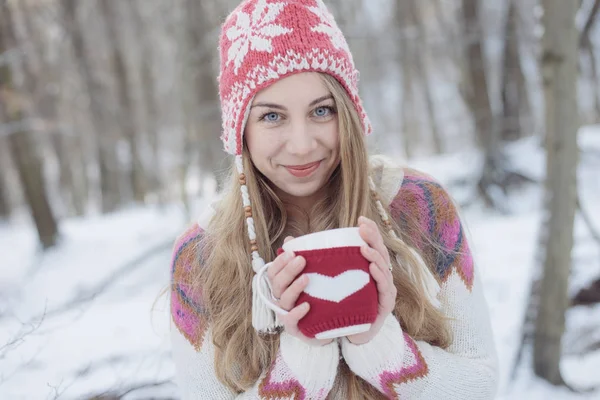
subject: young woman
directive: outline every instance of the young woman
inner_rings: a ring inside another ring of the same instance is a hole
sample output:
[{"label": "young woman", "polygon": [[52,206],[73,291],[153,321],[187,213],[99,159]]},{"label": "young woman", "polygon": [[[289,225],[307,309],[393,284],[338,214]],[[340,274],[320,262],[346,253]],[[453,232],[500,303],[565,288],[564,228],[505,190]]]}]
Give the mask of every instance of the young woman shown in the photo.
[{"label": "young woman", "polygon": [[[345,38],[321,0],[246,0],[225,20],[220,41],[221,69],[219,77],[225,151],[235,156],[230,184],[221,198],[177,240],[173,254],[171,287],[172,349],[177,371],[176,379],[184,399],[493,399],[496,390],[497,372],[495,349],[482,288],[456,208],[447,192],[432,178],[411,169],[397,167],[382,157],[368,157],[364,137],[372,130],[358,94],[357,74]],[[307,339],[296,325],[310,311],[306,304],[295,304],[308,281],[301,275],[306,262],[302,257],[276,251],[287,238],[333,228],[357,226],[367,245],[361,252],[370,262],[370,272],[377,285],[379,304],[377,319],[368,332],[332,340]],[[254,276],[268,261],[273,261],[266,274],[273,298],[288,314],[275,316],[256,296],[257,287],[265,284]]]}]

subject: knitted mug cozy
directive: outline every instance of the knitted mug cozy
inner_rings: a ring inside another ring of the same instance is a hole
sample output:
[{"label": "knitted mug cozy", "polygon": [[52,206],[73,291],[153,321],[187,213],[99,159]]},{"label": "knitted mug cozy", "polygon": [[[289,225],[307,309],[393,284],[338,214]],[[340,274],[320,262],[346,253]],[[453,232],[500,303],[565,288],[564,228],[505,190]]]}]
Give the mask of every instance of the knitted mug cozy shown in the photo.
[{"label": "knitted mug cozy", "polygon": [[[372,133],[372,128],[358,93],[358,72],[355,67],[350,50],[343,34],[322,0],[245,0],[228,16],[222,27],[219,44],[220,56],[219,92],[221,104],[223,128],[221,136],[225,151],[235,156],[250,245],[253,270],[257,275],[266,264],[259,254],[253,217],[251,200],[247,189],[242,155],[244,130],[253,99],[258,92],[284,77],[301,72],[319,72],[333,76],[344,87],[360,118],[365,135]],[[269,289],[267,279],[259,279],[256,274],[252,283],[253,294],[252,323],[258,332],[274,333],[279,325],[274,314],[261,299],[259,292]],[[381,202],[377,200],[379,214],[392,235],[396,236],[389,222],[387,214]],[[429,272],[427,287],[431,298],[435,298],[439,287]],[[375,191],[374,183],[370,180],[371,190]]]},{"label": "knitted mug cozy", "polygon": [[[278,250],[278,254],[288,251],[305,258],[306,262],[302,274],[308,277],[309,283],[297,300],[295,306],[307,302],[310,306],[310,310],[298,323],[299,330],[308,338],[327,339],[341,337],[368,331],[377,317],[378,309],[378,294],[375,282],[369,271],[370,262],[362,255],[360,248],[367,244],[360,236],[358,228],[350,227],[327,230],[298,237],[286,243]],[[288,313],[273,303],[274,297],[268,298],[264,292],[259,292],[259,296],[263,300],[267,307],[280,314]],[[263,274],[270,267],[270,262],[258,272],[258,279],[262,279]]]}]

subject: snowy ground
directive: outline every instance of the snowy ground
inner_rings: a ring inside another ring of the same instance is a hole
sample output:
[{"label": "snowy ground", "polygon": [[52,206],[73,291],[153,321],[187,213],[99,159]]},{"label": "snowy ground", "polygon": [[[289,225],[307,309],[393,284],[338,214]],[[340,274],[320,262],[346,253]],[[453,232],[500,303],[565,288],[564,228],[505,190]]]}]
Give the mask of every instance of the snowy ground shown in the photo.
[{"label": "snowy ground", "polygon": [[[124,398],[177,398],[176,388],[170,382],[174,368],[169,358],[167,296],[158,297],[167,284],[172,240],[186,225],[182,211],[175,206],[161,210],[151,208],[125,211],[106,217],[63,221],[64,240],[58,248],[44,254],[37,252],[35,233],[27,224],[0,225],[0,399],[69,399],[128,394]],[[515,381],[509,379],[519,339],[530,279],[536,262],[540,217],[540,189],[531,187],[510,199],[514,214],[506,216],[482,211],[475,205],[463,210],[476,260],[483,276],[501,366],[501,389],[498,399],[600,399],[600,393],[576,394],[547,385],[533,377],[527,369],[521,369]],[[600,339],[600,307],[571,309],[568,313],[562,370],[566,380],[579,390],[600,385],[600,352],[584,355],[577,354],[585,344]],[[600,205],[600,130],[589,130],[581,136],[582,155],[579,176],[582,199],[598,230],[600,226]],[[600,274],[600,246],[594,242],[579,217],[576,222],[576,243],[573,256],[575,262],[571,287],[572,293]],[[419,161],[414,165],[429,172],[447,184],[464,175],[466,160],[477,162],[477,154],[463,154]],[[533,140],[527,140],[510,149],[515,166],[535,177],[543,176],[543,160]],[[468,201],[469,190],[457,186],[450,189],[460,202]]]}]

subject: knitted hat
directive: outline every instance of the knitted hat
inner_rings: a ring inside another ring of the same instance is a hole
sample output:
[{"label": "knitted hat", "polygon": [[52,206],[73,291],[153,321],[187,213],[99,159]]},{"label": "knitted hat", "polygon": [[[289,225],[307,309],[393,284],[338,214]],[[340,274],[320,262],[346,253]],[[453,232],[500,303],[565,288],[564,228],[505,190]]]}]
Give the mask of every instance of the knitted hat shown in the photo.
[{"label": "knitted hat", "polygon": [[372,129],[358,94],[358,75],[347,43],[335,20],[321,0],[246,0],[241,3],[226,20],[222,28],[220,43],[221,66],[219,80],[223,127],[222,138],[226,152],[235,155],[242,155],[242,137],[250,105],[256,93],[282,78],[295,73],[309,71],[326,73],[335,77],[347,91],[361,117],[365,133],[370,134]]},{"label": "knitted hat", "polygon": [[[257,273],[266,265],[258,251],[250,198],[247,189],[242,158],[243,134],[253,98],[258,92],[285,77],[299,72],[322,72],[335,77],[347,92],[361,119],[365,136],[370,134],[372,129],[358,93],[358,75],[347,43],[341,31],[322,0],[244,0],[228,17],[222,27],[220,41],[220,64],[219,87],[223,126],[222,139],[225,151],[235,156],[250,242],[253,269]],[[260,332],[273,332],[277,326],[275,315],[265,306],[257,295],[259,284],[264,289],[269,283],[264,281],[259,282],[255,275],[253,282],[253,326]],[[378,208],[383,219],[389,225],[388,217],[379,201]]]}]

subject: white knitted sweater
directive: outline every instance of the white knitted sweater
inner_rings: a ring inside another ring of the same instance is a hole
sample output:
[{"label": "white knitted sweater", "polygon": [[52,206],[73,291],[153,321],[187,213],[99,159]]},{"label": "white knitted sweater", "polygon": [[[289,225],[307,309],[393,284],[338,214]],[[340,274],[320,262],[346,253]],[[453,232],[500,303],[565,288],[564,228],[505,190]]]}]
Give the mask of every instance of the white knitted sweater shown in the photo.
[{"label": "white knitted sweater", "polygon": [[172,353],[176,368],[176,382],[184,399],[324,399],[328,396],[336,377],[340,356],[343,356],[350,369],[391,399],[485,400],[494,398],[497,385],[497,362],[487,307],[478,272],[475,268],[459,217],[447,192],[431,178],[412,170],[402,170],[387,167],[378,170],[377,178],[382,197],[390,206],[391,215],[402,225],[402,213],[419,213],[420,226],[438,246],[431,246],[425,241],[414,243],[426,254],[431,255],[436,264],[434,268],[442,282],[439,297],[443,312],[449,317],[453,335],[453,344],[445,350],[413,339],[403,331],[395,316],[388,317],[382,329],[372,341],[361,346],[353,345],[345,338],[322,347],[312,347],[283,332],[280,338],[280,350],[273,365],[264,372],[252,388],[239,395],[233,393],[217,380],[214,370],[214,347],[211,334],[202,306],[202,299],[190,292],[180,278],[190,270],[190,264],[198,259],[194,253],[195,245],[202,237],[206,220],[196,224],[178,238],[173,255],[171,304],[172,322]]}]

